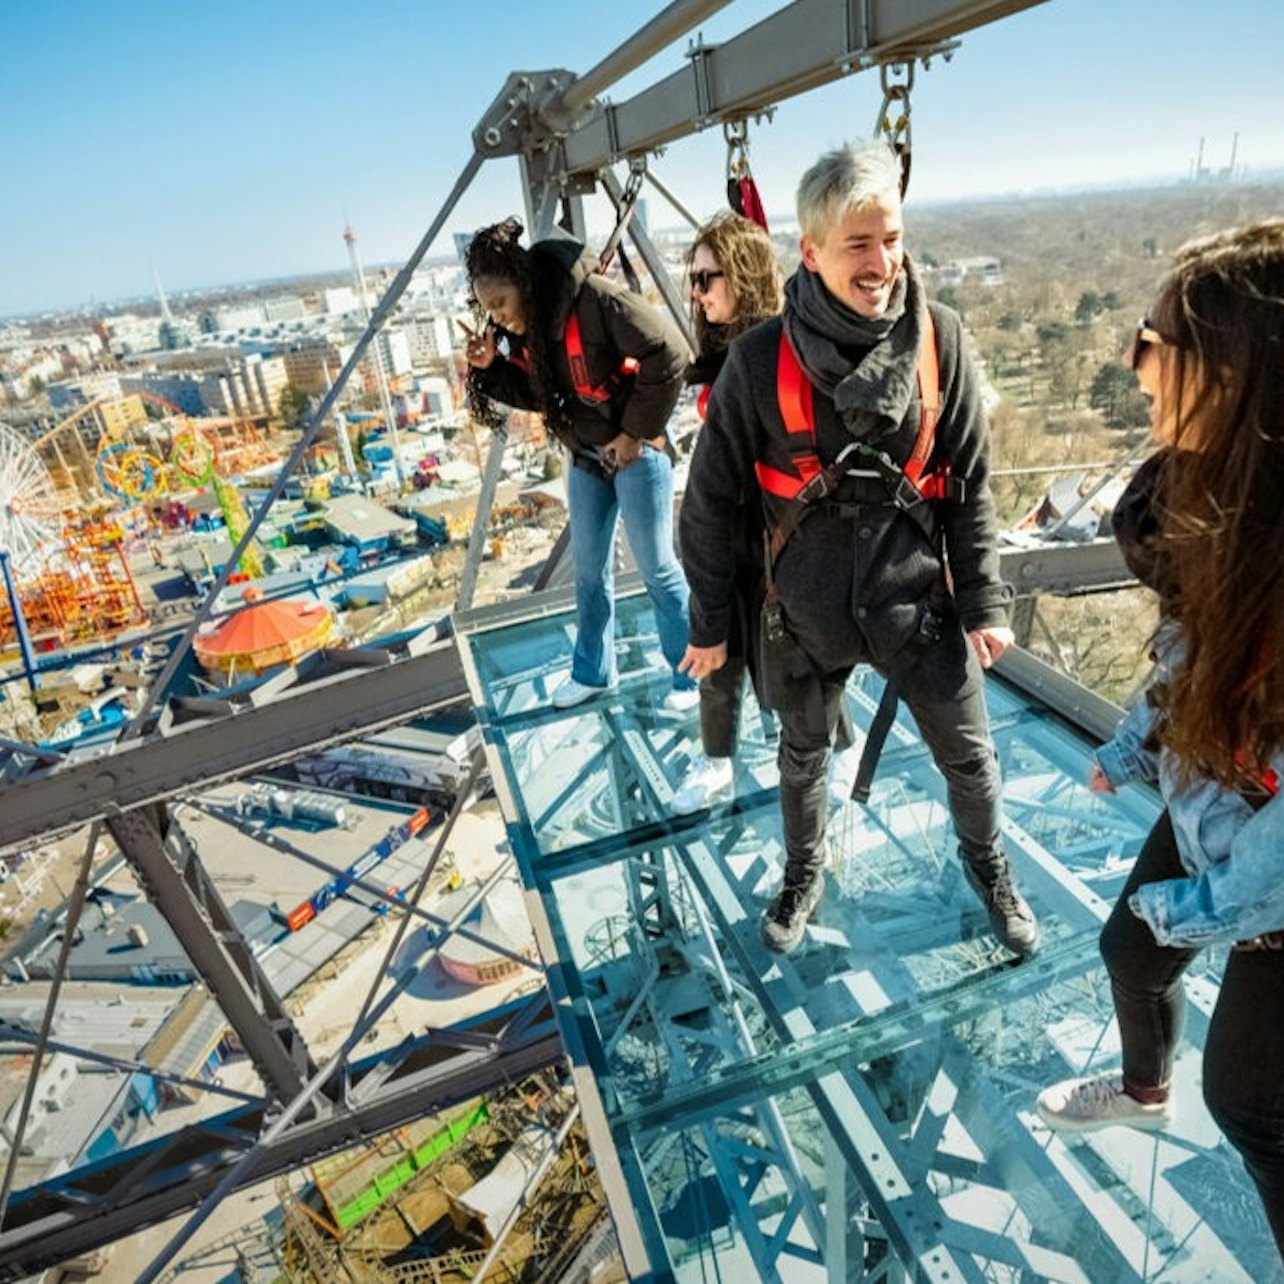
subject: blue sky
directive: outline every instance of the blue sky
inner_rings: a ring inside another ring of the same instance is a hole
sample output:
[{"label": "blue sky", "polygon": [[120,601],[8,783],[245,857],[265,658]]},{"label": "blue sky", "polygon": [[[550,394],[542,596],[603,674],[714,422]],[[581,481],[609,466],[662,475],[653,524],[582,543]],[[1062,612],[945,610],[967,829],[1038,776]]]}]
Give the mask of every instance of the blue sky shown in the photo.
[{"label": "blue sky", "polygon": [[[207,0],[4,0],[0,71],[0,316],[149,293],[154,267],[168,291],[345,267],[344,212],[353,220],[365,263],[399,262],[413,249],[470,154],[469,132],[511,70],[557,67],[585,72],[663,5],[663,0],[625,6],[575,0],[481,6],[456,0]],[[1204,134],[1210,164],[1225,164],[1237,129],[1241,161],[1260,170],[1284,165],[1284,0],[1053,0],[967,35],[952,62],[919,74],[915,85],[913,201],[1184,174]],[[788,211],[801,168],[825,147],[868,133],[881,98],[876,73],[862,73],[780,106],[773,122],[753,132],[753,166],[769,210]],[[725,149],[719,130],[673,144],[655,171],[698,216],[721,204]],[[515,161],[490,162],[446,229],[469,229],[521,208]],[[783,5],[765,0],[735,0],[701,26],[707,41],[724,40]],[[684,39],[611,92],[617,101],[682,65]],[[678,223],[653,191],[652,224]]]}]

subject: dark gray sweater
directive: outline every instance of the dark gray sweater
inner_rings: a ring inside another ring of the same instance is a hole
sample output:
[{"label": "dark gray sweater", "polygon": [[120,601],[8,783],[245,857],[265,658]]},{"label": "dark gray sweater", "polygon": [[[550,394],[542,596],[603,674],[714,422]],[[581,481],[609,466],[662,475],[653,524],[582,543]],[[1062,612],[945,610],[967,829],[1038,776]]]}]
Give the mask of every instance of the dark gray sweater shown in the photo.
[{"label": "dark gray sweater", "polygon": [[[842,511],[824,504],[800,525],[777,561],[776,587],[789,630],[818,668],[838,669],[858,659],[889,660],[915,636],[926,599],[943,565],[918,523],[891,506],[868,504]],[[794,472],[777,398],[776,370],[782,322],[776,318],[737,339],[711,393],[707,418],[693,457],[679,522],[683,561],[691,593],[691,644],[708,647],[725,641],[732,607],[733,515],[741,495],[758,492],[755,459],[786,473]],[[1006,625],[1012,590],[998,578],[997,526],[988,480],[989,433],[976,373],[963,348],[962,322],[952,310],[932,303],[940,371],[941,411],[929,469],[944,460],[967,487],[965,501],[936,503],[957,613],[965,630]],[[813,399],[818,451],[822,464],[830,463],[851,439],[828,396],[815,388]],[[902,424],[876,443],[903,465],[918,433],[919,399],[915,393]],[[774,524],[788,502],[765,496]]]}]

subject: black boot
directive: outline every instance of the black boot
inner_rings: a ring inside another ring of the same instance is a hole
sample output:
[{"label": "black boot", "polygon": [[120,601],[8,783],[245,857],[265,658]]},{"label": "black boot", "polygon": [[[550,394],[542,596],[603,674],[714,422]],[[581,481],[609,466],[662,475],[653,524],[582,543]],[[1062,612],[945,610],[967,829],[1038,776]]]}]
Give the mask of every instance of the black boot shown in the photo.
[{"label": "black boot", "polygon": [[768,949],[776,953],[787,954],[793,951],[801,941],[810,918],[822,899],[824,888],[823,868],[810,871],[794,871],[787,867],[783,886],[764,914],[761,927],[762,940]]},{"label": "black boot", "polygon": [[1040,938],[1039,928],[1031,907],[1012,883],[1006,857],[1001,856],[985,863],[972,864],[964,857],[960,858],[964,876],[987,910],[993,932],[1004,946],[1017,955],[1026,956],[1037,950]]}]

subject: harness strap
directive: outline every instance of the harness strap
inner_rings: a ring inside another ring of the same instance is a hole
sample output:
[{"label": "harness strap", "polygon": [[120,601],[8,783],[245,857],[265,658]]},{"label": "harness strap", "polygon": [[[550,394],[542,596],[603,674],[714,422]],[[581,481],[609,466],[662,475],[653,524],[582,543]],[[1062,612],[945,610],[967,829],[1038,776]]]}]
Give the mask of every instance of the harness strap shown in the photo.
[{"label": "harness strap", "polygon": [[[921,499],[961,498],[950,493],[959,485],[950,481],[948,464],[925,477],[923,471],[933,451],[940,412],[940,381],[935,326],[927,311],[917,358],[917,376],[920,399],[919,426],[914,445],[903,469],[880,452],[869,452],[878,462],[887,479],[898,507],[911,508]],[[761,489],[780,498],[795,499],[822,470],[816,447],[813,387],[782,327],[777,360],[777,401],[789,442],[794,476],[757,460],[755,470]],[[918,494],[909,496],[900,491],[899,482],[906,479]]]},{"label": "harness strap", "polygon": [[937,350],[935,326],[929,312],[925,312],[925,320],[918,354],[917,375],[921,406],[919,431],[912,452],[904,467],[905,474],[914,485],[921,487],[920,480],[933,447],[940,414],[939,364]]},{"label": "harness strap", "polygon": [[623,357],[618,371],[602,385],[594,385],[590,382],[584,353],[578,317],[573,307],[566,322],[564,341],[572,382],[576,393],[582,400],[597,403],[607,401],[616,389],[621,378],[636,375],[639,368],[639,361],[633,357]]},{"label": "harness strap", "polygon": [[864,744],[856,775],[849,795],[852,800],[862,803],[868,803],[879,760],[898,708],[899,697],[895,681],[889,678],[885,683],[883,692]]}]

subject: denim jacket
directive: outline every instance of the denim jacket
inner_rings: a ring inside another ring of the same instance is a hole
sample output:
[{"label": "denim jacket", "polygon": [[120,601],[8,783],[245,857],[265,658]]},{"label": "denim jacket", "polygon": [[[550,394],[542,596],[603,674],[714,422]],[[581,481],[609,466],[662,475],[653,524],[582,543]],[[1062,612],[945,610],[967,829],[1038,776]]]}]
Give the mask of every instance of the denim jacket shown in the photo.
[{"label": "denim jacket", "polygon": [[[1097,763],[1113,788],[1137,780],[1156,783],[1170,814],[1181,862],[1191,877],[1144,884],[1129,900],[1130,909],[1148,924],[1158,944],[1187,948],[1249,938],[1284,928],[1284,794],[1277,794],[1256,810],[1244,796],[1211,780],[1197,779],[1182,789],[1174,754],[1153,741],[1159,714],[1156,693],[1170,679],[1181,659],[1180,627],[1174,619],[1162,620],[1154,640],[1156,667],[1143,695],[1120,723],[1113,738],[1097,751]],[[1278,778],[1284,779],[1283,752],[1271,764]]]}]

